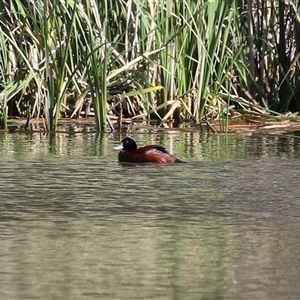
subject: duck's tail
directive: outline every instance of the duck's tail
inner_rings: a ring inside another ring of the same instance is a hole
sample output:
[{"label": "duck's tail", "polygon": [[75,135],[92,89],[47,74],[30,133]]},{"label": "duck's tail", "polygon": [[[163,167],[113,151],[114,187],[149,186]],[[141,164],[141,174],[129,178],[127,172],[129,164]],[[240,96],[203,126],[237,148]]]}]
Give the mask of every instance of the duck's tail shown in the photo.
[{"label": "duck's tail", "polygon": [[184,161],[176,157],[175,163],[188,163]]}]

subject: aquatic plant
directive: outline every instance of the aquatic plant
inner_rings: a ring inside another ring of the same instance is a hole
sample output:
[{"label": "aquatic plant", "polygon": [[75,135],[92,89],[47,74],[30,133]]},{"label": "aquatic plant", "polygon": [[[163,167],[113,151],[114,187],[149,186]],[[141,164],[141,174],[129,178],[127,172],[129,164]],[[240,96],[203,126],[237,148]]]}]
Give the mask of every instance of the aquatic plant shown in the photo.
[{"label": "aquatic plant", "polygon": [[95,116],[97,131],[104,131],[112,116],[134,119],[147,118],[157,118],[163,121],[170,119],[194,119],[198,122],[205,118],[228,118],[233,115],[246,114],[275,115],[298,111],[300,106],[299,97],[300,86],[299,77],[299,10],[297,2],[251,0],[215,1],[195,1],[135,0],[83,1],[39,0],[35,1],[5,0],[0,3],[0,92],[2,127],[6,127],[8,117],[15,116],[44,119],[45,130],[54,130],[60,118],[65,117],[70,118]]}]

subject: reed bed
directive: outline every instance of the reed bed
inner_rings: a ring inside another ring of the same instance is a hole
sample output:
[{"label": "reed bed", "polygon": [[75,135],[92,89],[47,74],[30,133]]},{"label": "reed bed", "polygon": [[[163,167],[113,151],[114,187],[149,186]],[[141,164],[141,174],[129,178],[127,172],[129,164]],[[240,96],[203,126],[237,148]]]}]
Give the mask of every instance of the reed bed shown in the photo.
[{"label": "reed bed", "polygon": [[297,1],[240,0],[232,1],[214,0],[210,1],[122,0],[99,1],[47,0],[24,1],[16,0],[3,0],[0,4],[0,128],[6,128],[9,117],[43,118],[45,130],[55,130],[59,119],[94,116],[97,130],[104,131],[108,125],[113,129],[112,119],[123,118],[134,120],[155,118],[164,121],[174,119],[181,120],[192,119],[199,123],[203,118],[226,119],[238,115],[282,116],[288,114],[295,118],[300,107],[299,56],[300,43],[299,8]]}]

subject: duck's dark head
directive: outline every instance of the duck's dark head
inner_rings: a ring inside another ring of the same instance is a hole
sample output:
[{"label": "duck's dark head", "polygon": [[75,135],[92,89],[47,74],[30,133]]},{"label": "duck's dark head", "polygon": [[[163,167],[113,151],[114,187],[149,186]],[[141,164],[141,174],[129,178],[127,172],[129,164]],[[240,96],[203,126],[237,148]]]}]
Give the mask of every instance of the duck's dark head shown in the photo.
[{"label": "duck's dark head", "polygon": [[125,137],[127,138],[124,138],[118,146],[114,147],[115,150],[123,150],[128,151],[128,152],[137,150],[137,145],[135,141],[129,137]]}]

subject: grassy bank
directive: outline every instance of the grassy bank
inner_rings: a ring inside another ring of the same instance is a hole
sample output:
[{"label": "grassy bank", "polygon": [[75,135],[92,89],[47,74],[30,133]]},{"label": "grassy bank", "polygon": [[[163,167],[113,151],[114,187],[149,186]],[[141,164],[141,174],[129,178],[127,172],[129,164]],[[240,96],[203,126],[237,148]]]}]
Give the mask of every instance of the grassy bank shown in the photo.
[{"label": "grassy bank", "polygon": [[9,117],[43,118],[46,130],[54,130],[60,117],[75,118],[94,115],[98,131],[104,131],[112,118],[126,117],[134,120],[155,118],[163,120],[174,119],[194,119],[198,122],[205,117],[217,119],[242,114],[276,115],[297,113],[300,107],[299,56],[300,42],[299,9],[295,1],[222,1],[162,1],[143,0],[129,1],[59,1],[41,0],[33,1],[5,0],[0,3],[1,12],[0,19],[0,127],[5,128]]}]

